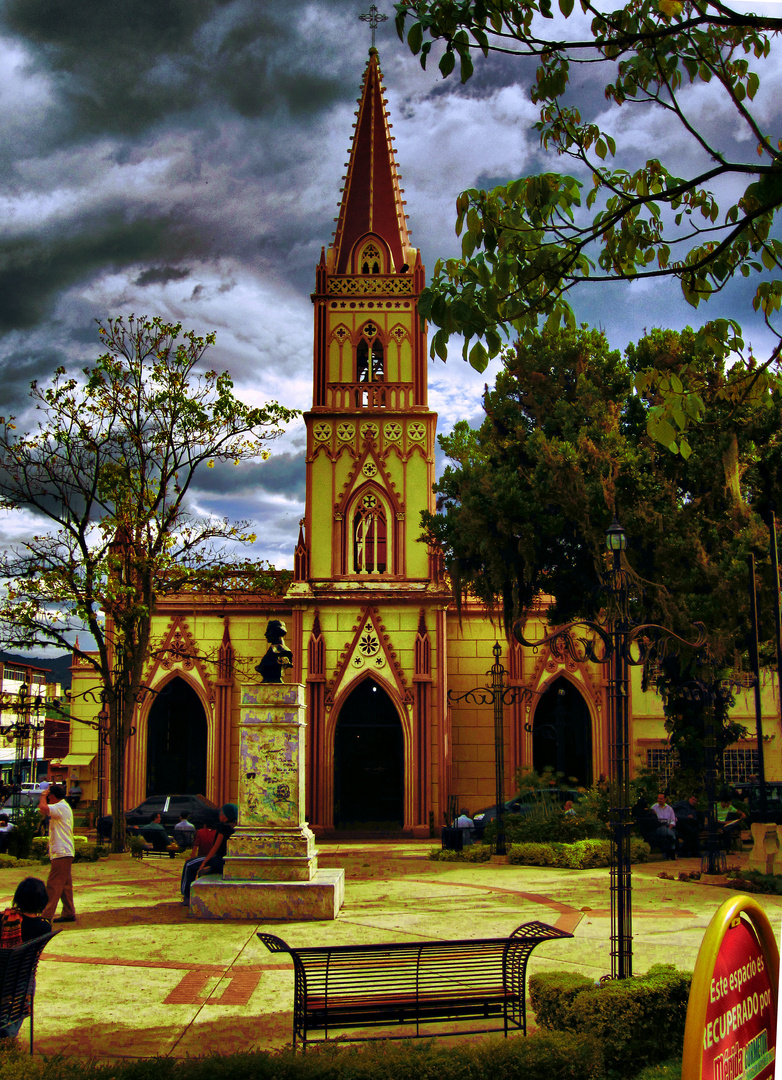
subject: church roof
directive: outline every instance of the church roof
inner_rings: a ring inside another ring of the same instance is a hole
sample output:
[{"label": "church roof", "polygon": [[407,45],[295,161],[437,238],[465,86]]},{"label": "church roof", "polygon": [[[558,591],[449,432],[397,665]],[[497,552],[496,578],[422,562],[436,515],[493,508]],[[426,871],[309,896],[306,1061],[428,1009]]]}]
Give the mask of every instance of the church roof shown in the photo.
[{"label": "church roof", "polygon": [[332,265],[336,273],[343,274],[350,271],[349,261],[352,249],[359,238],[370,232],[380,236],[388,243],[396,271],[413,256],[404,208],[403,192],[393,150],[387,111],[377,50],[373,47],[369,52],[348,166],[333,246],[334,260]]}]

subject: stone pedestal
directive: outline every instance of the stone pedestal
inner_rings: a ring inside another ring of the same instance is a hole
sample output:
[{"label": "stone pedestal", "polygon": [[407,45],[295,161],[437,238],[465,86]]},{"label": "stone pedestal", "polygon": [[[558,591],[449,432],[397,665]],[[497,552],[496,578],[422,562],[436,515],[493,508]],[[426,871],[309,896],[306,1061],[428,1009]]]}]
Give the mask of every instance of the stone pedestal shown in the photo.
[{"label": "stone pedestal", "polygon": [[304,686],[266,683],[243,687],[240,718],[239,824],[230,840],[222,880],[208,875],[197,880],[191,888],[191,914],[201,918],[335,919],[344,898],[344,870],[318,871],[314,835],[304,821],[305,767],[304,732]]},{"label": "stone pedestal", "polygon": [[773,823],[751,823],[751,830],[753,841],[753,847],[748,862],[748,868],[764,874],[777,874],[780,870],[780,858],[782,854],[780,843],[779,826]]}]

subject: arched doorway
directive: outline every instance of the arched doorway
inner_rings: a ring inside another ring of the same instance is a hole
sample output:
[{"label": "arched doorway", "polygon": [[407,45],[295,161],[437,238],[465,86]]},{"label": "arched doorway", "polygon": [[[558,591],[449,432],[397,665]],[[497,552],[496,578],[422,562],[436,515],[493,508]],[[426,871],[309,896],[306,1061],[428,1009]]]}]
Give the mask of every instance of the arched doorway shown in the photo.
[{"label": "arched doorway", "polygon": [[366,679],[359,684],[346,700],[339,714],[335,735],[334,828],[397,829],[403,825],[404,761],[402,727],[396,710],[387,693],[373,679]]},{"label": "arched doorway", "polygon": [[592,748],[590,715],[586,702],[577,688],[567,679],[559,677],[542,696],[535,711],[533,722],[533,767],[538,773],[548,768],[565,775],[566,782],[573,777],[579,786],[590,786],[592,782]]},{"label": "arched doorway", "polygon": [[167,684],[156,696],[149,714],[147,742],[147,796],[162,794],[206,794],[207,722],[203,706],[196,692],[186,681],[178,677]]}]

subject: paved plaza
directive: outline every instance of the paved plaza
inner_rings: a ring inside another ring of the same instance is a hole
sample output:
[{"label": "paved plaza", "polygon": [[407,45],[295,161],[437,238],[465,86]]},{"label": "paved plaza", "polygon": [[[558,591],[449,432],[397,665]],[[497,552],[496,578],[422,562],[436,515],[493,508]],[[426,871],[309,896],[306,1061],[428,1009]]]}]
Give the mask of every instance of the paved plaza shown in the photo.
[{"label": "paved plaza", "polygon": [[[528,972],[574,968],[597,979],[610,970],[609,870],[570,871],[491,864],[438,863],[426,859],[432,842],[320,843],[320,866],[346,869],[346,901],[337,921],[330,922],[199,921],[191,918],[178,893],[181,859],[133,860],[127,855],[74,866],[75,900],[79,918],[49,944],[40,962],[36,1000],[36,1053],[61,1053],[112,1060],[160,1055],[177,1057],[281,1047],[290,1042],[293,977],[289,956],[269,953],[255,935],[263,928],[294,945],[494,936],[506,935],[523,922],[538,919],[574,933],[574,939],[544,943],[533,952]],[[675,874],[698,867],[694,859],[638,865],[633,872],[634,970],[640,973],[656,962],[669,962],[691,971],[708,921],[730,892],[711,886],[658,879],[661,871]],[[7,907],[19,878],[29,873],[46,878],[47,867],[22,871],[0,870],[0,902]],[[782,897],[759,897],[778,933],[782,916]],[[730,857],[733,864],[747,862],[747,853]]]}]

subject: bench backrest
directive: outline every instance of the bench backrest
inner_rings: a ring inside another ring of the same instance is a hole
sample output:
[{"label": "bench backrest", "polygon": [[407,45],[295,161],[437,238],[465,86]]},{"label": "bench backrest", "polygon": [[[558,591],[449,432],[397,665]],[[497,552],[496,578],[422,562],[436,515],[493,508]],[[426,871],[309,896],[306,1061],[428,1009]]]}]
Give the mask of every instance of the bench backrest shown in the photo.
[{"label": "bench backrest", "polygon": [[274,935],[259,933],[258,937],[273,952],[288,952],[292,958],[296,974],[296,992],[311,1004],[313,999],[327,998],[331,1001],[359,996],[391,998],[412,993],[422,996],[511,992],[523,996],[523,982],[527,959],[535,946],[544,940],[571,937],[569,933],[539,922],[523,924],[507,938],[465,939],[449,941],[404,942],[350,946],[325,946],[293,948]]},{"label": "bench backrest", "polygon": [[0,1027],[29,1016],[33,999],[28,993],[31,980],[35,974],[40,956],[45,946],[60,931],[53,931],[16,947],[8,949],[0,949]]}]

